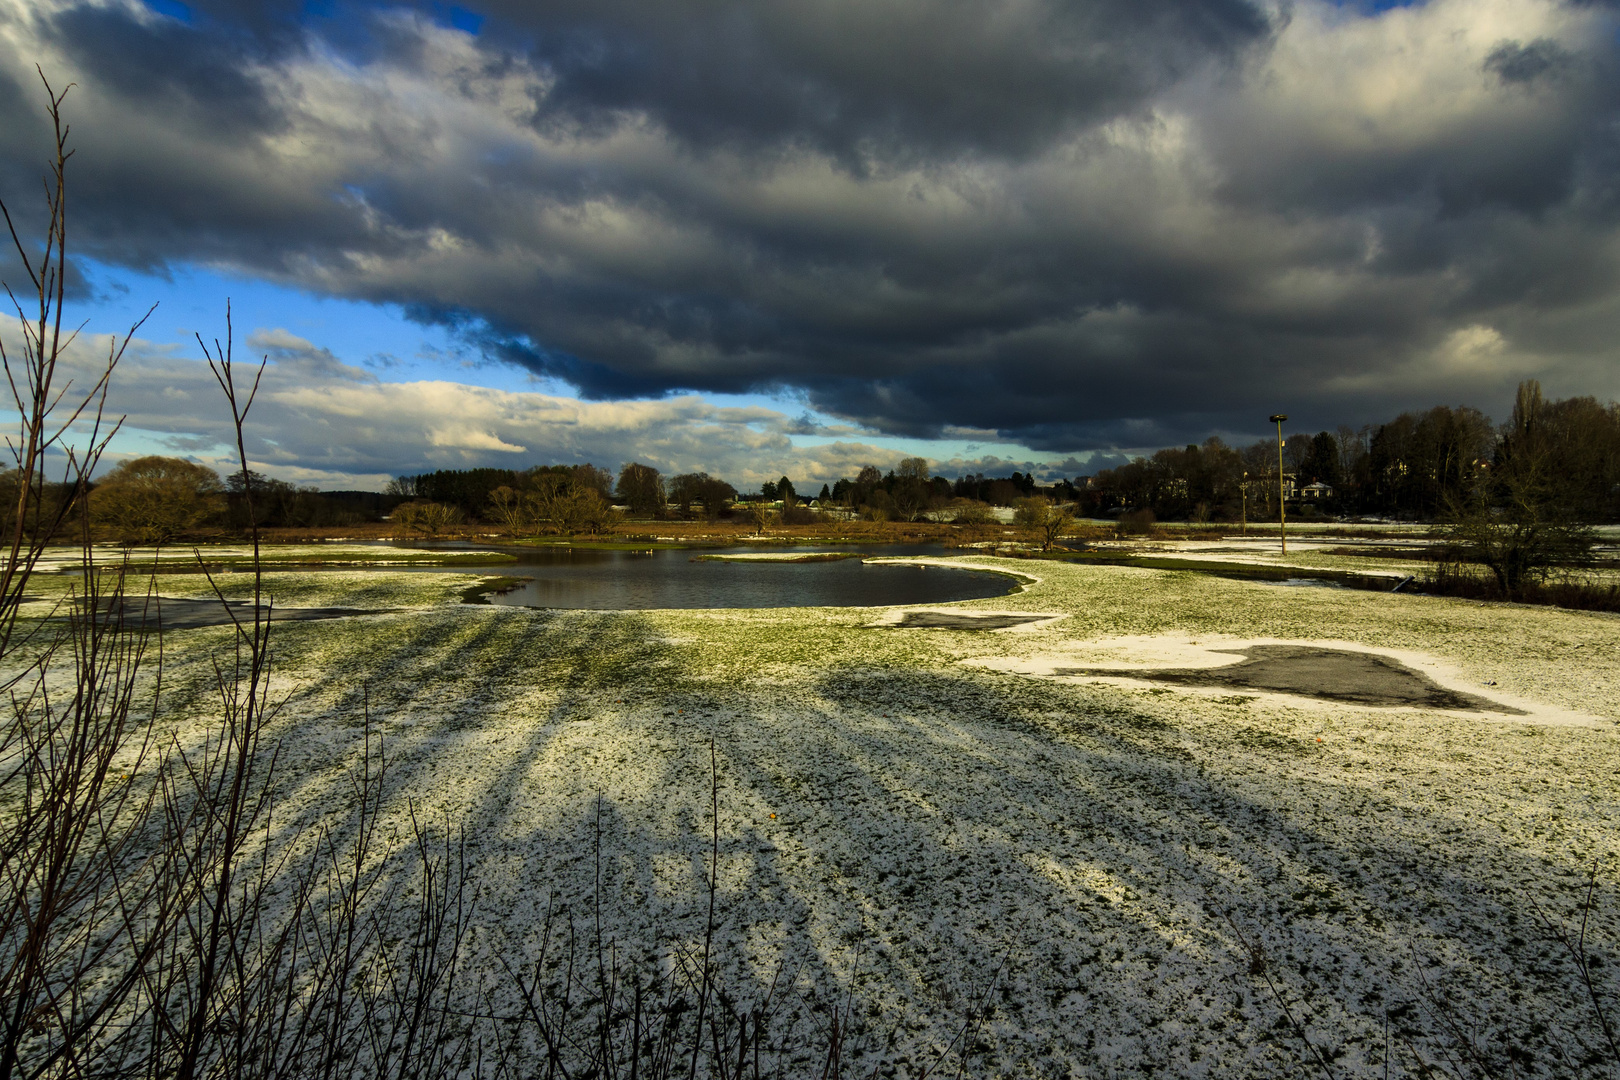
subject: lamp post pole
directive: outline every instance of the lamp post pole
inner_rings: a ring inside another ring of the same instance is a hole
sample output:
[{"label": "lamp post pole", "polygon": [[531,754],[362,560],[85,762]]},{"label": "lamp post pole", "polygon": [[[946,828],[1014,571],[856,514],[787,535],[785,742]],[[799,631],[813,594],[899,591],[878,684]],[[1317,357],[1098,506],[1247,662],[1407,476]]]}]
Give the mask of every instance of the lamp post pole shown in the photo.
[{"label": "lamp post pole", "polygon": [[1269,420],[1277,425],[1279,492],[1279,524],[1281,547],[1282,554],[1286,555],[1286,529],[1285,506],[1285,492],[1283,470],[1283,447],[1282,424],[1289,418],[1284,414],[1275,414],[1270,416]]},{"label": "lamp post pole", "polygon": [[1248,472],[1244,470],[1240,487],[1241,510],[1240,512],[1241,530],[1241,535],[1246,537],[1246,503]]}]

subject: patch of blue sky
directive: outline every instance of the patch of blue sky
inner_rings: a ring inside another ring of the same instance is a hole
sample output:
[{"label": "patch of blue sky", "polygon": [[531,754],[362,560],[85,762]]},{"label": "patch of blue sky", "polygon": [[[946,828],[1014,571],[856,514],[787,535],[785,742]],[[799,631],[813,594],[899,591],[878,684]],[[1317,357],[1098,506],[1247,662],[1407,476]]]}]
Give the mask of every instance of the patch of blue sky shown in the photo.
[{"label": "patch of blue sky", "polygon": [[569,393],[564,385],[543,386],[528,372],[487,360],[452,329],[411,321],[398,306],[324,296],[284,285],[196,266],[174,267],[166,277],[85,260],[83,264],[92,294],[74,308],[94,332],[123,331],[156,302],[157,307],[138,335],[157,344],[178,346],[184,355],[200,355],[193,335],[199,334],[210,343],[224,337],[226,306],[230,302],[238,358],[252,353],[247,340],[256,331],[283,330],[333,354],[339,361],[368,370],[382,381],[403,382],[424,379],[448,379],[501,389]]},{"label": "patch of blue sky", "polygon": [[1422,6],[1427,0],[1331,0],[1337,7],[1354,9],[1374,14],[1396,8]]},{"label": "patch of blue sky", "polygon": [[447,4],[436,2],[433,5],[433,11],[438,20],[456,29],[472,35],[478,35],[485,20],[485,15],[456,4]]},{"label": "patch of blue sky", "polygon": [[191,8],[180,0],[144,0],[145,6],[156,13],[169,17],[188,24],[194,22]]}]

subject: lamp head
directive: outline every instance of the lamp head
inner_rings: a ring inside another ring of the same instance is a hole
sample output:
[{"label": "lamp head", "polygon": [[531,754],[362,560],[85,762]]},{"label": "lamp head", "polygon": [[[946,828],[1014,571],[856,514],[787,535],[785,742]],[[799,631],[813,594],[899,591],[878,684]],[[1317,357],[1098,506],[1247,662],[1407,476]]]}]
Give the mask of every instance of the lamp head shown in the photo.
[{"label": "lamp head", "polygon": [[1279,423],[1287,421],[1288,418],[1286,414],[1274,414],[1269,417],[1269,421],[1275,423]]}]

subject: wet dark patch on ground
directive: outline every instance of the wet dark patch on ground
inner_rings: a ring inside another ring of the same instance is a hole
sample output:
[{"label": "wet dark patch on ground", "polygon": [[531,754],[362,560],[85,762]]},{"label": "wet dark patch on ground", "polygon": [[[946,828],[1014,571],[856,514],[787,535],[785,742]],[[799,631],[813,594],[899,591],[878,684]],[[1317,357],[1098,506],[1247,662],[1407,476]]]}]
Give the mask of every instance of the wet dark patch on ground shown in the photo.
[{"label": "wet dark patch on ground", "polygon": [[1411,706],[1446,710],[1481,711],[1526,715],[1520,710],[1440,686],[1425,675],[1389,657],[1355,651],[1284,645],[1261,645],[1222,651],[1245,657],[1239,664],[1203,669],[1126,670],[1102,668],[1057,668],[1054,675],[1127,677],[1188,686],[1217,687],[1285,693],[1368,706]]},{"label": "wet dark patch on ground", "polygon": [[466,604],[478,604],[487,605],[491,604],[490,597],[505,594],[535,580],[529,577],[499,576],[485,578],[461,592],[461,601]]},{"label": "wet dark patch on ground", "polygon": [[[149,600],[145,598],[128,598],[121,603],[121,614],[125,627],[153,629],[179,630],[228,625],[234,620],[251,624],[255,616],[255,606],[249,601],[231,601],[227,604],[215,598],[189,599],[154,597]],[[366,609],[335,607],[279,607],[264,604],[258,611],[268,614],[272,622],[305,621],[389,613],[400,609]]]},{"label": "wet dark patch on ground", "polygon": [[929,611],[905,613],[898,623],[891,624],[900,628],[932,628],[966,630],[987,630],[1004,629],[1049,620],[1054,616],[1043,614],[1007,614]]}]

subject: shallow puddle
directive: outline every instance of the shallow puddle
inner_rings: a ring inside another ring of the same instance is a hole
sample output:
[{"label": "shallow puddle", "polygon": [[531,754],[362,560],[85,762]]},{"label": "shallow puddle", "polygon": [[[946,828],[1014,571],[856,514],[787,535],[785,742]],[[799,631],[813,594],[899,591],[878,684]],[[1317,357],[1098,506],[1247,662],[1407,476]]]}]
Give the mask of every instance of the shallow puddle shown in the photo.
[{"label": "shallow puddle", "polygon": [[1216,650],[1244,657],[1242,663],[1210,668],[1130,670],[1094,667],[1061,667],[1053,669],[1052,675],[1126,677],[1180,685],[1242,689],[1292,694],[1370,706],[1403,706],[1527,715],[1521,711],[1482,698],[1442,687],[1423,674],[1389,657],[1364,652],[1291,645],[1258,645],[1232,650]]}]

